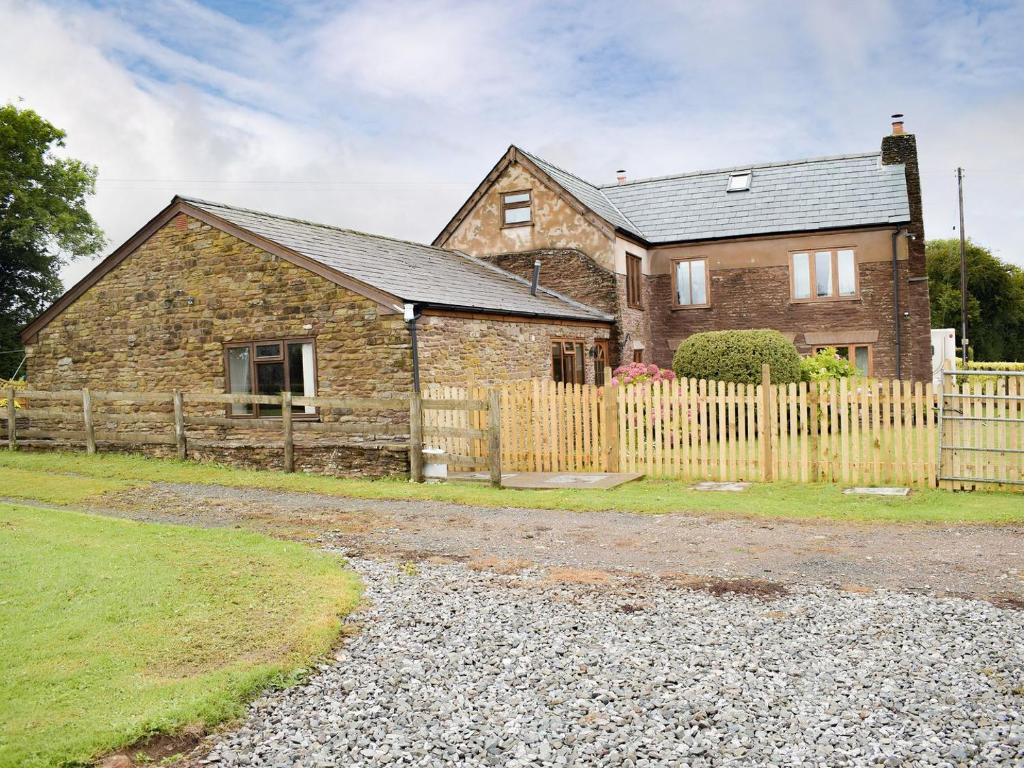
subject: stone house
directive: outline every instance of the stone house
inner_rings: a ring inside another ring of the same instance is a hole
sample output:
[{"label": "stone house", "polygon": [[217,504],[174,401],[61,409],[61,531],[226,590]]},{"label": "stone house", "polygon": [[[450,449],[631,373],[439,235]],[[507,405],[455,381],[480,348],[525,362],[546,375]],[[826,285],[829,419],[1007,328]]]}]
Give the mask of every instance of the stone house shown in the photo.
[{"label": "stone house", "polygon": [[931,379],[930,318],[916,141],[897,115],[878,152],[728,168],[631,181],[621,171],[615,184],[595,185],[513,145],[508,149],[434,241],[434,245],[461,250],[525,277],[540,263],[542,284],[616,317],[616,331],[610,361],[640,360],[668,367],[679,341],[698,331],[769,327],[786,334],[802,353],[833,345],[867,375],[924,380]]},{"label": "stone house", "polygon": [[[552,375],[554,349],[557,369],[585,381],[594,381],[596,349],[608,345],[614,317],[494,266],[460,252],[176,196],[170,204],[23,330],[30,380],[37,388],[63,390],[88,386],[104,390],[223,392],[275,394],[285,389],[305,396],[405,397],[417,379],[424,383],[463,384]],[[280,416],[280,406],[232,406],[239,419]]]}]

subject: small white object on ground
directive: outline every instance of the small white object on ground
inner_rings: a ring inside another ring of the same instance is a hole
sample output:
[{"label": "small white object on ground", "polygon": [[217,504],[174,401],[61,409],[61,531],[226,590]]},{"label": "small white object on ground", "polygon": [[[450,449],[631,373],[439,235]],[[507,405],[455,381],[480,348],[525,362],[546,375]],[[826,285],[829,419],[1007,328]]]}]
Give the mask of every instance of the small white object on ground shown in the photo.
[{"label": "small white object on ground", "polygon": [[425,448],[422,450],[423,460],[423,476],[425,480],[445,480],[448,476],[448,470],[447,457],[444,449],[438,448]]},{"label": "small white object on ground", "polygon": [[703,491],[734,492],[741,492],[747,490],[750,486],[750,482],[722,482],[707,481],[697,483],[692,486],[692,490]]},{"label": "small white object on ground", "polygon": [[855,494],[861,495],[896,496],[901,497],[910,495],[910,487],[852,487],[844,489],[843,493],[849,495]]}]

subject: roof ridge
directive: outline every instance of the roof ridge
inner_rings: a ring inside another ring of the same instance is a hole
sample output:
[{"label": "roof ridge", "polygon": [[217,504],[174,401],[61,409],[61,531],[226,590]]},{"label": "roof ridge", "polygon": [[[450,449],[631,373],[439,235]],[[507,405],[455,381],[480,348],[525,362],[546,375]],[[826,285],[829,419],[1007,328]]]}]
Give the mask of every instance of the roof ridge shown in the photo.
[{"label": "roof ridge", "polygon": [[878,157],[882,154],[879,150],[870,152],[839,154],[792,160],[738,165],[727,167],[723,167],[641,178],[621,183],[602,185],[596,188],[603,193],[604,190],[652,182],[738,171],[802,165],[822,162]]},{"label": "roof ridge", "polygon": [[[500,274],[526,286],[530,286],[533,284],[524,278],[487,261],[458,250],[448,250],[447,252],[459,255],[469,261],[492,271]],[[571,305],[606,318],[611,318],[611,315],[595,307],[585,304],[554,290],[538,284],[538,290]]]},{"label": "roof ridge", "polygon": [[[435,246],[404,239],[374,234],[293,217],[279,215],[259,210],[177,195],[176,198],[187,203],[209,206],[247,213],[282,221],[286,221],[375,240],[381,240],[419,247],[448,256],[458,256],[491,272],[527,286],[531,285],[528,281],[495,265],[472,256],[460,250]],[[562,294],[539,285],[540,290],[548,296],[603,320],[611,320],[612,316],[598,309],[574,300]]]},{"label": "roof ridge", "polygon": [[453,253],[451,249],[401,238],[373,233],[363,231],[279,214],[197,198],[176,195],[182,202],[214,206],[231,210],[255,214],[281,220],[297,223],[374,239],[396,242],[448,253]]},{"label": "roof ridge", "polygon": [[562,167],[520,147],[513,145],[533,160],[538,160],[581,182],[590,186],[599,191],[601,187]]}]

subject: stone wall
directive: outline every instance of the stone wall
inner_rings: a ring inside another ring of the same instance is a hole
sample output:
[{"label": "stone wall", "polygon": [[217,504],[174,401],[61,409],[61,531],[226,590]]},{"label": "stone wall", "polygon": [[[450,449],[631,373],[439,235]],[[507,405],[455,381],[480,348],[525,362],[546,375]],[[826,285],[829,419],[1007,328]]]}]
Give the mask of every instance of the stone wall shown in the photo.
[{"label": "stone wall", "polygon": [[[88,387],[102,390],[213,393],[225,392],[224,345],[229,342],[314,338],[318,396],[405,398],[411,389],[411,344],[401,314],[384,310],[378,303],[182,213],[157,232],[43,328],[28,345],[28,378],[34,388],[60,390]],[[392,474],[396,463],[375,448],[353,445],[348,448],[317,446],[310,468],[324,467],[336,474]],[[190,430],[224,449],[210,458],[254,466],[274,466],[280,451],[258,449],[259,433],[242,446],[228,450],[226,441],[243,436],[245,420],[236,427],[209,427]],[[321,409],[323,421],[373,422],[408,427],[408,410],[370,412]],[[96,430],[168,431],[156,425],[106,424],[105,413],[130,412],[130,408],[96,404]],[[188,415],[224,416],[224,406],[188,406]],[[303,469],[305,448],[296,448],[296,465]],[[352,435],[350,443],[367,442],[372,436]],[[375,468],[364,456],[381,458],[383,465]],[[195,444],[194,452],[212,451]],[[271,430],[269,440],[279,439]]]},{"label": "stone wall", "polygon": [[[608,270],[614,269],[614,237],[611,227],[592,214],[585,215],[567,202],[564,195],[555,191],[520,163],[513,163],[505,169],[456,229],[441,245],[448,248],[458,249],[475,256],[554,249],[574,249],[587,253],[599,265]],[[501,195],[505,193],[530,190],[532,194],[532,222],[526,225],[504,226]]]},{"label": "stone wall", "polygon": [[[421,384],[461,385],[474,384],[485,385],[503,381],[528,379],[535,377],[550,379],[552,374],[551,343],[554,339],[578,340],[583,342],[585,352],[589,352],[595,339],[609,339],[609,325],[551,321],[535,322],[523,319],[489,317],[484,315],[462,316],[429,313],[420,318],[418,336]],[[587,383],[594,383],[593,360],[588,356],[585,368]]]},{"label": "stone wall", "polygon": [[617,313],[618,301],[615,274],[599,265],[582,250],[568,248],[564,249],[545,249],[515,253],[505,253],[480,257],[500,267],[527,280],[532,280],[534,261],[541,261],[540,284],[580,302],[611,314]]},{"label": "stone wall", "polygon": [[225,392],[224,344],[231,342],[286,338],[315,338],[319,395],[329,396],[405,397],[411,381],[411,347],[401,314],[384,312],[378,303],[183,214],[154,233],[135,253],[129,256],[40,331],[27,346],[29,382],[40,389],[75,389],[87,386],[105,390]]},{"label": "stone wall", "polygon": [[[321,445],[296,445],[294,451],[295,471],[304,473],[341,477],[407,477],[409,472],[408,448],[384,445],[325,444]],[[281,447],[264,444],[241,444],[236,441],[213,441],[190,444],[189,459],[202,463],[214,463],[245,469],[283,470],[283,455]],[[130,445],[100,445],[100,453],[137,454],[157,458],[176,458],[176,449],[172,446],[134,444]],[[35,451],[66,450],[81,449],[80,445],[57,441],[49,448],[38,442],[22,445],[19,450]]]}]

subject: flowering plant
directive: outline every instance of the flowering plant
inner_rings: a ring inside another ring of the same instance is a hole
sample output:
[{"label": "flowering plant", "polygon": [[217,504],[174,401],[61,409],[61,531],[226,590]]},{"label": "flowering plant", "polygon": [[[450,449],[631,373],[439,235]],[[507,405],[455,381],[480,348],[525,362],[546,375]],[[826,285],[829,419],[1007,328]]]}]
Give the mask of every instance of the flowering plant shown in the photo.
[{"label": "flowering plant", "polygon": [[[7,399],[5,396],[8,391],[12,386],[15,390],[26,388],[26,381],[22,380],[5,380],[0,377],[0,408],[6,409],[7,405]],[[22,402],[15,398],[15,407],[19,409],[22,408]]]},{"label": "flowering plant", "polygon": [[646,364],[639,362],[632,362],[620,366],[613,371],[612,384],[626,386],[651,381],[655,382],[662,381],[671,381],[676,378],[675,373],[669,369],[662,369],[654,364]]}]

